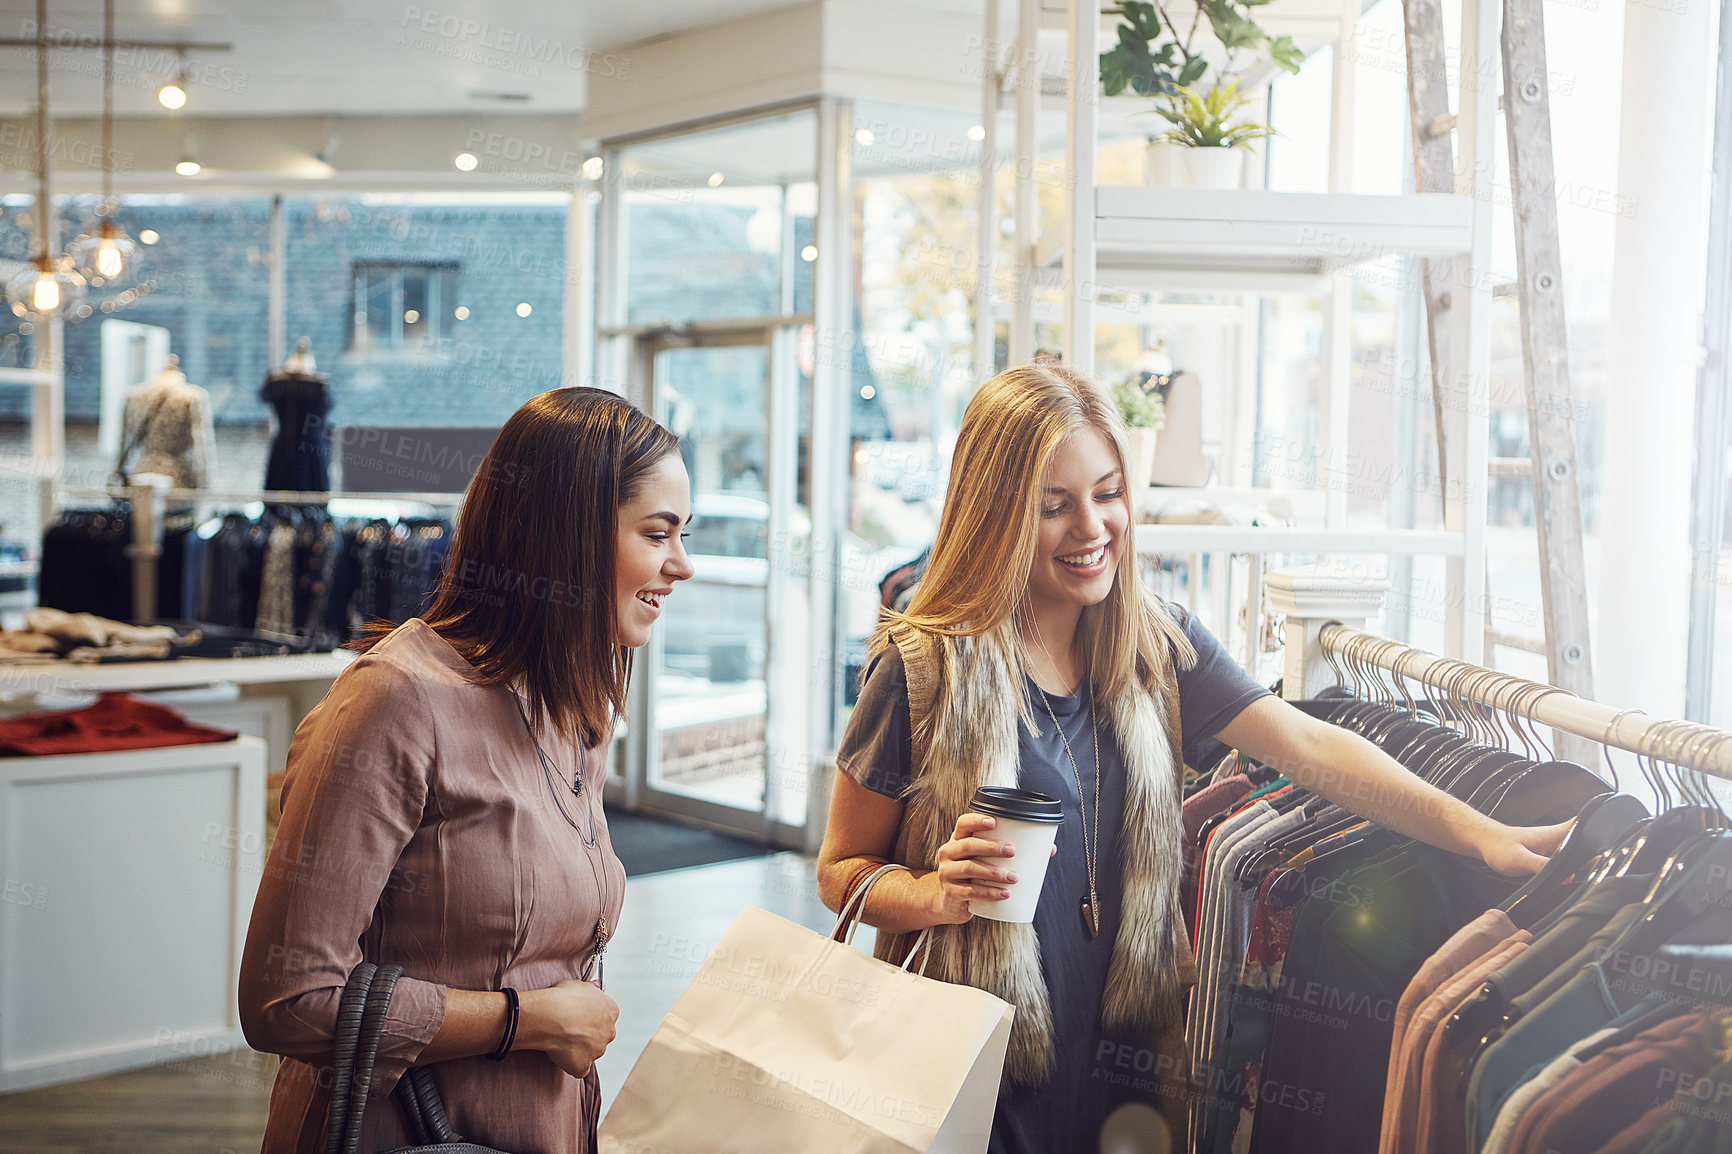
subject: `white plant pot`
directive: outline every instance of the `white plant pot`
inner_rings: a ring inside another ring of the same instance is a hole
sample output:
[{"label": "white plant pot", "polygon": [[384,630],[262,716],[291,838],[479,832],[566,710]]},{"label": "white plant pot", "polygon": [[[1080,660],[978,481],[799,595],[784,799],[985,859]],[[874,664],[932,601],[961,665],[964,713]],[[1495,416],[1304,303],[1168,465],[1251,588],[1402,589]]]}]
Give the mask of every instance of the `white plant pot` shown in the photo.
[{"label": "white plant pot", "polygon": [[1189,187],[1202,189],[1237,189],[1243,185],[1245,150],[1229,147],[1187,148],[1185,160],[1190,178]]},{"label": "white plant pot", "polygon": [[1158,438],[1158,430],[1145,428],[1129,428],[1127,432],[1127,459],[1125,463],[1127,486],[1134,501],[1141,490],[1149,486]]},{"label": "white plant pot", "polygon": [[1221,147],[1196,148],[1163,140],[1150,141],[1145,154],[1145,183],[1150,186],[1207,189],[1232,189],[1241,187],[1243,182],[1245,150]]},{"label": "white plant pot", "polygon": [[1145,184],[1156,187],[1189,187],[1190,177],[1185,155],[1192,150],[1185,146],[1162,140],[1154,140],[1148,144],[1145,156]]}]

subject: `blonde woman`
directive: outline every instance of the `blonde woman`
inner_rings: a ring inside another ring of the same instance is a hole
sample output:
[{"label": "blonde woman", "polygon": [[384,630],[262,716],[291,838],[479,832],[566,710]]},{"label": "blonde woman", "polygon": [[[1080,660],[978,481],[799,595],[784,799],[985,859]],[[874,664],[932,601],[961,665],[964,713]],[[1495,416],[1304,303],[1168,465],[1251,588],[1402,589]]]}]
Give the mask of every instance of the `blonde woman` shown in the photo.
[{"label": "blonde woman", "polygon": [[[1511,830],[1421,781],[1360,737],[1308,717],[1255,685],[1199,623],[1146,590],[1136,578],[1133,519],[1122,470],[1125,435],[1118,413],[1101,388],[1060,366],[1040,363],[1007,370],[982,387],[966,411],[929,567],[907,611],[877,633],[859,702],[845,735],[818,875],[825,903],[836,909],[863,875],[887,860],[907,865],[871,890],[864,919],[879,929],[879,956],[899,960],[916,930],[938,926],[927,974],[992,990],[1017,1008],[991,1146],[993,1154],[1099,1150],[1102,1124],[1127,1098],[1114,1074],[1124,1062],[1161,1083],[1144,1094],[1142,1143],[1121,1149],[1182,1149],[1186,1114],[1182,1033],[1185,991],[1196,974],[1177,901],[1181,871],[1181,752],[1213,736],[1403,834],[1476,857],[1508,875],[1535,871],[1562,837],[1563,827]],[[1032,926],[971,918],[969,903],[1006,899],[1018,873],[978,860],[1007,853],[990,816],[966,812],[979,785],[1019,786],[1061,799],[1065,813]]]}]

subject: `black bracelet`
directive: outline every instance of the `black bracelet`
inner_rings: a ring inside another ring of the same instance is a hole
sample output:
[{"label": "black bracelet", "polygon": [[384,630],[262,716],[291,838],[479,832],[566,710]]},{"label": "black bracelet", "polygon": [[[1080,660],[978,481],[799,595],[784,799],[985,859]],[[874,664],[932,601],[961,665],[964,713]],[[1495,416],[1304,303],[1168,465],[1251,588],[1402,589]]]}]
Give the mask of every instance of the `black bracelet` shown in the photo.
[{"label": "black bracelet", "polygon": [[507,1001],[507,1020],[500,1042],[493,1052],[486,1055],[490,1061],[501,1061],[509,1054],[514,1043],[519,1021],[519,999],[517,991],[510,987],[503,987],[502,991]]}]

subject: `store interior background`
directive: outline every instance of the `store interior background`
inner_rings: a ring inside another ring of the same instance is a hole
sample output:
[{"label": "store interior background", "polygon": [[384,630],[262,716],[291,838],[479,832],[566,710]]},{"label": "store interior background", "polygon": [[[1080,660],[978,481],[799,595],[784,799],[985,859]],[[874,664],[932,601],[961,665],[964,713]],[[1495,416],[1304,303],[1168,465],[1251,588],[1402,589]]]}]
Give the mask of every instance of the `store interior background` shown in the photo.
[{"label": "store interior background", "polygon": [[[118,443],[118,402],[171,352],[214,402],[214,491],[258,489],[273,428],[258,386],[303,335],[331,385],[336,443],[374,429],[494,429],[528,396],[559,385],[596,384],[628,394],[682,434],[693,482],[695,579],[678,590],[635,687],[608,802],[797,851],[821,837],[825,783],[884,576],[931,542],[963,407],[987,371],[974,352],[982,70],[1013,36],[1013,3],[991,37],[980,0],[693,0],[677,5],[458,3],[442,6],[122,1],[118,36],[225,43],[230,51],[187,52],[187,106],[167,112],[155,96],[181,58],[144,49],[116,56],[113,173],[120,222],[142,244],[135,275],[86,296],[87,314],[64,328],[64,457],[50,478],[28,462],[36,422],[29,389],[0,387],[0,541],[26,569],[58,487],[106,485]],[[1732,455],[1690,462],[1687,425],[1663,443],[1635,443],[1617,427],[1632,405],[1679,413],[1676,375],[1651,379],[1620,354],[1614,285],[1620,234],[1649,204],[1619,164],[1627,80],[1661,66],[1693,75],[1701,106],[1672,109],[1671,140],[1700,138],[1650,179],[1695,182],[1705,239],[1715,40],[1702,7],[1697,59],[1644,60],[1626,44],[1624,3],[1553,0],[1544,6],[1571,374],[1576,394],[1587,575],[1603,701],[1685,717],[1684,600],[1638,580],[1664,556],[1608,522],[1609,478],[1629,508],[1652,502],[1656,534],[1684,524],[1691,468],[1732,484]],[[1102,294],[1095,375],[1118,380],[1159,340],[1202,385],[1202,442],[1214,486],[1268,490],[1260,510],[1224,501],[1233,516],[1304,520],[1316,490],[1323,303],[1317,296],[1175,290]],[[1432,405],[1408,268],[1393,254],[1352,269],[1352,396],[1347,508],[1353,526],[1442,526]],[[1333,70],[1354,69],[1352,192],[1397,193],[1411,186],[1400,0],[1372,0],[1349,47],[1317,45],[1298,75],[1266,78],[1267,119],[1281,134],[1255,151],[1251,184],[1292,193],[1327,189]],[[1544,629],[1531,487],[1525,476],[1489,476],[1481,491],[1488,515],[1486,590],[1450,588],[1441,558],[1360,558],[1395,582],[1375,631],[1442,652],[1445,601],[1464,601],[1497,634],[1538,639]],[[74,45],[101,36],[100,2],[50,4],[53,208],[61,241],[91,226],[101,181],[101,53]],[[34,49],[0,46],[0,267],[29,259],[34,185]],[[1278,645],[1245,637],[1241,564],[1162,559],[1144,577],[1194,610],[1266,682],[1280,673]],[[1500,292],[1492,308],[1491,458],[1528,455],[1516,300]],[[664,938],[703,897],[652,877],[632,892],[648,964],[610,964],[626,981],[678,986],[691,961]],[[1043,77],[1039,224],[1058,228],[1063,198],[1063,5],[1050,5],[1035,63]],[[1153,116],[1130,96],[1101,104],[1100,183],[1138,184]],[[788,854],[699,887],[815,916],[805,859]],[[1491,189],[1494,281],[1515,278],[1509,182],[1500,127]],[[1732,568],[1725,550],[1698,561],[1720,574],[1715,654],[1732,655]],[[1676,253],[1675,308],[1700,310],[1704,242]],[[0,368],[33,364],[34,326],[0,310]],[[1732,728],[1732,670],[1719,668],[1697,720]],[[1544,681],[1542,654],[1488,644],[1484,664]],[[1060,345],[1060,292],[1035,289],[1036,343]],[[1009,266],[1011,162],[997,168],[1000,268]],[[20,3],[0,18],[0,37],[34,37],[34,16]],[[1607,583],[1656,590],[1647,604],[1601,604]],[[355,494],[332,505],[350,516],[405,510]],[[994,318],[997,368],[1008,355],[1009,303]],[[609,1058],[613,1084],[629,1065],[629,1033]],[[8,620],[32,602],[28,589],[3,595]]]}]

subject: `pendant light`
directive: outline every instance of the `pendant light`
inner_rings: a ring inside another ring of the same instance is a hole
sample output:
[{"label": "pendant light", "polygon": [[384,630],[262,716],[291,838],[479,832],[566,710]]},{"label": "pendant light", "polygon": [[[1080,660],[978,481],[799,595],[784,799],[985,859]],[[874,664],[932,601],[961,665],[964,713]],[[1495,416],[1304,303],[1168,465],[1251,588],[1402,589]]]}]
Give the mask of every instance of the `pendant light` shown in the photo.
[{"label": "pendant light", "polygon": [[27,268],[9,281],[7,291],[14,314],[22,317],[43,318],[76,310],[84,292],[86,280],[71,267],[71,261],[50,256],[49,247],[54,230],[53,209],[49,187],[47,35],[46,0],[37,0],[37,34],[36,41],[38,72],[37,129],[37,166],[38,188],[34,212],[37,217],[37,252]]},{"label": "pendant light", "polygon": [[71,246],[70,254],[77,271],[96,285],[111,284],[130,272],[136,251],[136,244],[112,219],[119,206],[112,192],[114,0],[105,0],[104,75],[102,134],[103,138],[102,203],[98,212],[99,220],[95,234],[82,236]]}]

